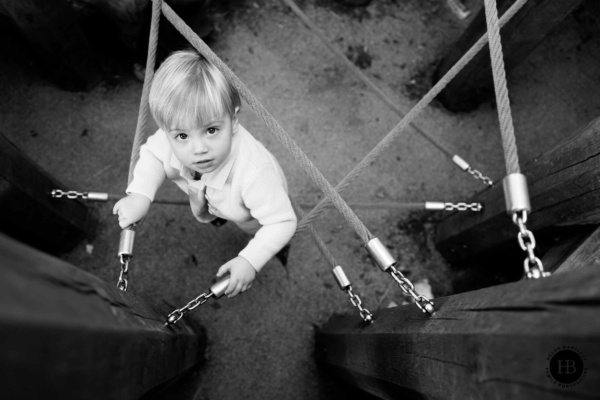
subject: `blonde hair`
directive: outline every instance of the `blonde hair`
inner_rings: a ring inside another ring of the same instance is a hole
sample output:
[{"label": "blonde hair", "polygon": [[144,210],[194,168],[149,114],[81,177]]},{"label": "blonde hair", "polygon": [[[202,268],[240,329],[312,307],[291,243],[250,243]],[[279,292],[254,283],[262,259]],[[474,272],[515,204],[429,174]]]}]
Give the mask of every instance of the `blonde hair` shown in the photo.
[{"label": "blonde hair", "polygon": [[192,50],[185,50],[173,53],[165,60],[155,74],[152,83],[149,96],[149,104],[152,115],[161,129],[166,130],[177,128],[181,129],[202,126],[209,121],[220,118],[226,113],[233,118],[241,104],[239,93],[226,79],[222,73],[209,61],[200,54]]}]

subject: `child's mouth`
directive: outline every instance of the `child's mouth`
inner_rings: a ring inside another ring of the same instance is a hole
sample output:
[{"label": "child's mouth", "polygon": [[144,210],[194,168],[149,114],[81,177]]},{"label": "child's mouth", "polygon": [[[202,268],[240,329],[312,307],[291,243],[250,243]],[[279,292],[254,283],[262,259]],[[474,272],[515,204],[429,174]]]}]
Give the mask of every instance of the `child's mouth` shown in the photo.
[{"label": "child's mouth", "polygon": [[194,163],[195,167],[198,171],[205,171],[209,168],[212,168],[212,161],[214,160],[203,160]]}]

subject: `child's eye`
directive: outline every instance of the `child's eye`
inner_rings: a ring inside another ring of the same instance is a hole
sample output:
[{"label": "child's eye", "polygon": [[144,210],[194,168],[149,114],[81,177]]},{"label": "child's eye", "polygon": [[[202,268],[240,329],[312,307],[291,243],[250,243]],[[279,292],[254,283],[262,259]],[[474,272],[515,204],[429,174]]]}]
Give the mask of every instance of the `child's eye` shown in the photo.
[{"label": "child's eye", "polygon": [[187,139],[188,137],[188,135],[184,133],[180,133],[175,136],[176,141],[177,140],[182,140],[182,141]]},{"label": "child's eye", "polygon": [[217,129],[219,128],[212,127],[207,129],[207,134],[209,135],[213,135],[217,134],[219,130]]}]

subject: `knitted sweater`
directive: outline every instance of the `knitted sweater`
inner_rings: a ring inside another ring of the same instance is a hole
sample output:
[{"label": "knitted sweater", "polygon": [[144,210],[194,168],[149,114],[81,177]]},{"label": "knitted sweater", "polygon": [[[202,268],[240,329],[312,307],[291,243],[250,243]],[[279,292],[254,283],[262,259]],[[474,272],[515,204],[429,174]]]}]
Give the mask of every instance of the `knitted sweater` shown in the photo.
[{"label": "knitted sweater", "polygon": [[134,193],[144,195],[152,201],[158,189],[167,177],[186,193],[193,195],[203,195],[205,186],[209,213],[217,217],[235,222],[243,231],[255,235],[239,254],[244,258],[259,272],[269,259],[273,257],[292,237],[296,229],[297,219],[288,196],[286,179],[275,157],[240,124],[239,128],[233,137],[231,152],[225,162],[212,172],[203,174],[200,180],[194,180],[193,171],[184,166],[174,155],[165,133],[161,129],[151,136],[140,150],[140,158],[134,170],[133,179],[127,190],[127,194]]}]

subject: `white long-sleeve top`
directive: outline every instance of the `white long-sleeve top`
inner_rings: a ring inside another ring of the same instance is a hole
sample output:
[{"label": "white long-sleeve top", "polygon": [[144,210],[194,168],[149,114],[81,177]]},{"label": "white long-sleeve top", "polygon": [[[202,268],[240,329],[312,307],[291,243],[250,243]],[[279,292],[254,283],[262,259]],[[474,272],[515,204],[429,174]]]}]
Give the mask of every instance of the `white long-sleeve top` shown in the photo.
[{"label": "white long-sleeve top", "polygon": [[197,192],[202,195],[205,186],[209,212],[214,216],[235,222],[240,228],[254,236],[247,245],[239,254],[244,258],[259,272],[269,259],[285,246],[294,234],[297,223],[297,219],[288,196],[286,179],[275,157],[240,124],[233,137],[232,148],[229,156],[223,164],[213,172],[203,174],[200,180],[194,180],[192,171],[184,166],[175,156],[165,133],[161,130],[150,136],[140,150],[140,157],[134,169],[133,180],[126,190],[128,194],[133,193],[144,195],[153,201],[155,194],[166,178],[172,181],[187,194]]}]

